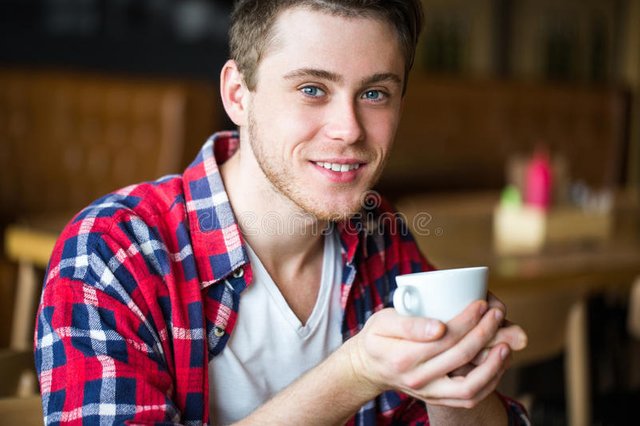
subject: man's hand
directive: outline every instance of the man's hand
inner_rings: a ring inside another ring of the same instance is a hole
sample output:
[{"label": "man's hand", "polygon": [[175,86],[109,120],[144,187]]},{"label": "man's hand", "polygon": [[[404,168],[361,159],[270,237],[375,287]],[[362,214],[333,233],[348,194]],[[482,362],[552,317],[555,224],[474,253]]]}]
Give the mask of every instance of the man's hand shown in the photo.
[{"label": "man's hand", "polygon": [[[503,405],[495,395],[488,397],[494,390],[507,364],[511,343],[518,341],[519,327],[507,332],[500,329],[504,319],[504,306],[492,297],[488,301],[477,301],[445,325],[435,319],[401,316],[393,309],[385,309],[371,316],[362,331],[350,339],[324,361],[279,393],[239,424],[344,424],[357,409],[383,391],[393,389],[404,392],[427,403],[431,424],[462,424],[487,425],[506,424],[506,412]],[[477,367],[473,362],[485,348],[490,348]],[[456,376],[450,373],[466,366],[467,370],[464,375]],[[473,410],[461,410],[453,407],[472,407],[479,405]]]},{"label": "man's hand", "polygon": [[491,348],[500,343],[504,343],[508,344],[512,351],[519,351],[523,349],[527,346],[528,339],[526,334],[520,326],[512,323],[506,319],[507,313],[507,308],[496,296],[489,292],[488,299],[489,307],[502,310],[505,317],[494,339],[488,344],[486,348],[477,355],[472,362],[473,365],[479,365],[486,360]]},{"label": "man's hand", "polygon": [[[508,358],[511,350],[510,345],[519,339],[517,330],[499,332],[504,316],[504,306],[491,296],[489,303],[485,301],[474,302],[460,314],[445,325],[434,319],[401,316],[392,309],[385,309],[373,315],[367,322],[363,330],[348,342],[351,361],[356,376],[379,392],[389,389],[399,390],[431,404],[470,408],[476,405],[494,391],[508,363]],[[479,364],[462,376],[449,375],[454,371],[475,361]],[[484,348],[489,348],[485,355],[478,359]]]}]

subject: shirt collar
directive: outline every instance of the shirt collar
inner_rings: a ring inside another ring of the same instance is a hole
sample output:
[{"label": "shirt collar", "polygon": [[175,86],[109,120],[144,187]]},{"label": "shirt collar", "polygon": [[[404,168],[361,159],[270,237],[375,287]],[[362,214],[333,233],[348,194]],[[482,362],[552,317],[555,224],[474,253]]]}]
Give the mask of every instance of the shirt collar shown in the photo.
[{"label": "shirt collar", "polygon": [[[202,288],[206,287],[225,278],[233,272],[238,271],[248,265],[248,258],[239,227],[234,216],[220,173],[219,166],[232,156],[239,146],[238,132],[226,131],[213,134],[204,145],[195,159],[183,174],[183,186],[191,239]],[[250,274],[245,274],[245,282],[251,282]]]},{"label": "shirt collar", "polygon": [[363,232],[363,229],[361,225],[361,219],[355,218],[339,223],[337,228],[340,237],[342,249],[342,256],[345,264],[352,264],[360,242],[360,237]]}]

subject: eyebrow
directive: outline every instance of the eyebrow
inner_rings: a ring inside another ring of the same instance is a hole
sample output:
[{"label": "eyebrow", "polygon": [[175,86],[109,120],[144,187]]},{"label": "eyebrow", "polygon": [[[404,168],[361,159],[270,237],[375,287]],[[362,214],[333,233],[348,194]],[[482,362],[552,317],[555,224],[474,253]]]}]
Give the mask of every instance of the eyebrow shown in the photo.
[{"label": "eyebrow", "polygon": [[390,82],[397,83],[399,86],[402,82],[402,79],[398,75],[394,73],[378,73],[362,80],[362,86],[367,86],[373,84],[387,81]]},{"label": "eyebrow", "polygon": [[[292,71],[284,75],[284,78],[288,80],[304,77],[313,77],[334,82],[340,82],[344,79],[339,74],[326,70],[311,68],[301,68]],[[365,78],[361,82],[362,87],[377,83],[388,81],[398,84],[402,84],[402,80],[396,73],[377,73]]]},{"label": "eyebrow", "polygon": [[328,80],[334,82],[339,82],[343,79],[339,74],[324,70],[311,68],[301,68],[292,71],[284,75],[284,78],[288,80],[303,77],[313,77],[321,79]]}]

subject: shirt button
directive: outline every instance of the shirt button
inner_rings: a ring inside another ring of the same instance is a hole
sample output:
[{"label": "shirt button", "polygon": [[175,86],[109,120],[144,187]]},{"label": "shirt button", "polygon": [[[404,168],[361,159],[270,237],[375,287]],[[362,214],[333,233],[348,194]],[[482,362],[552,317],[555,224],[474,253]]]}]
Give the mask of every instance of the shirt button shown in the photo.
[{"label": "shirt button", "polygon": [[233,278],[241,278],[244,274],[244,270],[242,267],[238,267],[240,268],[235,269],[232,274]]},{"label": "shirt button", "polygon": [[215,326],[213,331],[215,336],[217,337],[221,337],[225,334],[225,330],[220,327],[216,326]]}]

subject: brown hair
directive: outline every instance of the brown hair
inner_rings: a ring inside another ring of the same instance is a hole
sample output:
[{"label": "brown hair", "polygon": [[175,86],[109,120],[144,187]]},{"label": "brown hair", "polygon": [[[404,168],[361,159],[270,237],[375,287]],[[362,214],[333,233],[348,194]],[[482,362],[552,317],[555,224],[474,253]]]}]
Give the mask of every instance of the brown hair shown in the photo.
[{"label": "brown hair", "polygon": [[311,9],[345,17],[370,17],[379,19],[390,24],[396,31],[405,60],[405,86],[407,75],[413,64],[417,42],[423,23],[423,13],[421,0],[237,0],[231,18],[231,25],[229,34],[231,59],[235,60],[250,90],[255,90],[257,68],[272,40],[274,23],[281,12],[292,7],[307,7]]}]

